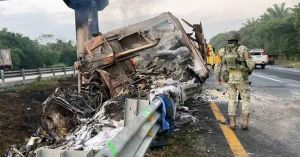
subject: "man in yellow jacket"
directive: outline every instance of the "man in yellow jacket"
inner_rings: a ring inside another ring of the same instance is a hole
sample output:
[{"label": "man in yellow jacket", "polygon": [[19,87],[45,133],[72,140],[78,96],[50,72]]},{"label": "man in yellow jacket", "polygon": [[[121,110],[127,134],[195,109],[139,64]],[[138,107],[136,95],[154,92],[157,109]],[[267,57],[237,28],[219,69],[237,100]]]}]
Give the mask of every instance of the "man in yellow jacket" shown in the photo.
[{"label": "man in yellow jacket", "polygon": [[207,63],[208,65],[212,65],[213,67],[214,63],[215,56],[213,48],[211,44],[207,44],[207,54],[208,52],[207,57]]}]

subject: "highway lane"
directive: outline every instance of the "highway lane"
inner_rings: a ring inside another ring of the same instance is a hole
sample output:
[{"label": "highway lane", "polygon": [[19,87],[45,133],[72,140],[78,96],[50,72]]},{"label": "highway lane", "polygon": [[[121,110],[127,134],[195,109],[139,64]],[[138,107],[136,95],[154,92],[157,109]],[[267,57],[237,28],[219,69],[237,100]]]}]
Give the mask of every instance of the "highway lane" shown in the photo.
[{"label": "highway lane", "polygon": [[[300,69],[292,69],[273,66],[267,66],[266,69],[255,69],[250,78],[251,84],[251,106],[250,111],[251,113],[250,128],[247,132],[240,129],[236,130],[235,133],[248,152],[250,156],[276,157],[283,156],[287,157],[290,156],[300,156],[299,147],[300,149]],[[212,77],[207,80],[206,85],[210,89],[219,88],[220,93],[218,94],[215,90],[216,95],[219,95],[217,102],[223,114],[227,116],[227,104],[223,97],[219,96],[224,92],[226,92],[225,87],[216,86],[214,77]],[[238,113],[238,124],[241,125],[241,115]]]},{"label": "highway lane", "polygon": [[253,75],[250,76],[250,81],[253,82],[253,88],[256,89],[269,89],[265,91],[275,96],[285,97],[289,97],[300,96],[299,94],[300,90],[300,69],[294,69],[277,67],[269,66],[270,67],[266,67],[266,69],[255,69]]},{"label": "highway lane", "polygon": [[238,130],[237,133],[241,140],[253,155],[264,156],[300,156],[300,113],[300,69],[293,69],[271,66],[267,66],[266,69],[256,69],[250,79],[253,83],[251,93],[252,94],[251,101],[251,106],[252,118],[250,123],[251,129],[246,134]]}]

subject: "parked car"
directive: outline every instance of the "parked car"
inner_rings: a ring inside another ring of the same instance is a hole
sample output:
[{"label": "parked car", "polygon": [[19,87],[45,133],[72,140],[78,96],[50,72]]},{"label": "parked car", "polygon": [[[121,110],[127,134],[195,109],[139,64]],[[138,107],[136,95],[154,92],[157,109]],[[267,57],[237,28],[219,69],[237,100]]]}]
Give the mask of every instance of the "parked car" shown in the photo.
[{"label": "parked car", "polygon": [[264,49],[253,49],[251,50],[250,51],[250,52],[255,63],[255,67],[257,67],[258,64],[261,68],[262,69],[266,68],[265,67],[268,63],[268,56]]}]

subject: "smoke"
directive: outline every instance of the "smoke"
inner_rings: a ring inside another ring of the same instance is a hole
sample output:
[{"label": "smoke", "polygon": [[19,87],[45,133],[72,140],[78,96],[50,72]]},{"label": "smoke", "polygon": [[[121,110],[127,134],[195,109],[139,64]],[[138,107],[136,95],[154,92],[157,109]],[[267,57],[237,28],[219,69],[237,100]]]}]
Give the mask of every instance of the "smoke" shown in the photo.
[{"label": "smoke", "polygon": [[154,7],[157,3],[158,2],[162,0],[119,0],[113,2],[117,2],[123,18],[127,18],[142,17],[146,15],[152,14],[155,12]]},{"label": "smoke", "polygon": [[100,32],[104,32],[119,28],[120,27],[139,22],[144,20],[155,16],[162,12],[157,12],[157,7],[160,5],[162,1],[170,1],[168,0],[109,0],[109,4],[103,11],[99,12],[100,26]]}]

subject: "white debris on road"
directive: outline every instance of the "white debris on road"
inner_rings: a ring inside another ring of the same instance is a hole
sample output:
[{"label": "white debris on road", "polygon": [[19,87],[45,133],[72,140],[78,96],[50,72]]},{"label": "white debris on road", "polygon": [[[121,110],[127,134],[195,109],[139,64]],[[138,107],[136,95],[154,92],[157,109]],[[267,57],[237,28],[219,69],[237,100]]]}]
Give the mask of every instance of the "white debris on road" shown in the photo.
[{"label": "white debris on road", "polygon": [[197,97],[201,97],[204,100],[208,102],[214,101],[215,102],[225,102],[226,100],[226,98],[225,89],[214,89],[204,88],[201,93],[200,95],[195,95],[194,98],[197,99]]},{"label": "white debris on road", "polygon": [[193,116],[187,113],[180,113],[179,120],[181,122],[190,123],[191,122],[195,123],[197,120],[198,119]]}]

